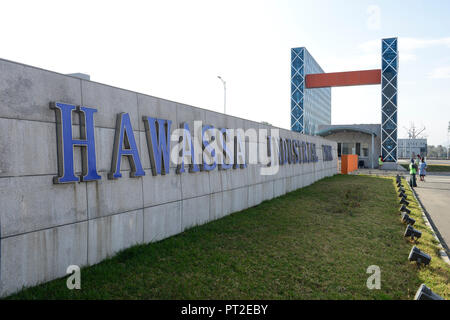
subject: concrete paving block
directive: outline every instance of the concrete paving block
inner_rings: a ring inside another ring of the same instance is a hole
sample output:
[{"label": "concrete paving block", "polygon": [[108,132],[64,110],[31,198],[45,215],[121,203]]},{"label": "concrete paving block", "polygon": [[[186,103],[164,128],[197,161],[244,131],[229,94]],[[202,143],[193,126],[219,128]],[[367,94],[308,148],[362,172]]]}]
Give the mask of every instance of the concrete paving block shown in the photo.
[{"label": "concrete paving block", "polygon": [[226,191],[222,192],[222,199],[223,197],[222,204],[222,210],[223,216],[226,216],[231,214],[232,212],[233,214],[232,207],[232,193],[229,191]]},{"label": "concrete paving block", "polygon": [[[0,118],[0,176],[44,175],[45,174],[57,175],[58,170],[57,159],[56,124],[41,122]],[[81,172],[81,152],[80,148],[74,148],[74,168],[75,172]]]},{"label": "concrete paving block", "polygon": [[259,184],[251,185],[248,188],[248,206],[251,207],[259,205],[263,200],[263,185],[264,184],[260,183]]},{"label": "concrete paving block", "polygon": [[302,184],[303,186],[301,187],[306,187],[310,185],[309,175],[308,173],[304,173],[302,176]]},{"label": "concrete paving block", "polygon": [[317,171],[312,174],[313,178],[313,183],[314,183],[320,180],[321,179],[322,179],[321,175],[320,177],[321,171]]},{"label": "concrete paving block", "polygon": [[261,129],[266,128],[268,127],[260,122],[252,121],[253,120],[248,120],[244,119],[244,129],[246,129],[246,130],[251,128],[256,130],[259,131]]},{"label": "concrete paving block", "polygon": [[270,167],[268,167],[265,165],[260,164],[256,166],[254,173],[250,173],[248,174],[253,174],[258,177],[257,178],[256,181],[258,181],[258,183],[263,183],[269,181],[271,176],[272,172],[269,171]]},{"label": "concrete paving block", "polygon": [[274,181],[269,181],[264,183],[263,182],[263,187],[262,191],[263,197],[263,201],[270,200],[274,198]]},{"label": "concrete paving block", "polygon": [[286,166],[288,166],[288,164],[284,164],[286,165],[279,165],[279,169],[277,173],[271,176],[271,180],[277,180],[285,177],[289,174],[287,174],[288,170],[287,171]]},{"label": "concrete paving block", "polygon": [[264,176],[260,173],[262,172],[261,170],[262,166],[254,164],[252,165],[248,165],[248,167],[244,170],[247,170],[248,182],[249,185],[254,184],[259,184],[263,182],[264,182]]},{"label": "concrete paving block", "polygon": [[333,168],[327,168],[329,169],[325,169],[325,175],[328,177],[333,175],[336,174],[335,169]]},{"label": "concrete paving block", "polygon": [[303,187],[302,182],[302,175],[296,175],[292,180],[294,184],[295,190],[297,190]]},{"label": "concrete paving block", "polygon": [[204,112],[205,116],[204,120],[206,124],[213,125],[214,127],[219,129],[224,128],[231,129],[235,129],[237,124],[236,118],[229,116],[213,111],[209,110],[205,110]]},{"label": "concrete paving block", "polygon": [[134,178],[129,178],[129,171],[121,171],[122,178],[114,180],[109,180],[107,177],[107,173],[100,173],[102,180],[87,183],[88,209],[88,213],[89,219],[97,218],[119,213],[141,209],[143,208],[143,194],[142,177]]},{"label": "concrete paving block", "polygon": [[246,128],[245,126],[246,120],[236,117],[228,115],[229,116],[226,116],[227,127],[237,130],[238,129],[244,129],[244,132]]},{"label": "concrete paving block", "polygon": [[243,131],[243,135],[245,139],[247,146],[250,144],[256,144],[258,143],[259,135],[259,130],[260,126],[254,122],[252,121],[243,121],[242,127]]},{"label": "concrete paving block", "polygon": [[164,239],[182,232],[181,226],[182,202],[179,201],[169,203],[144,209],[144,243],[155,242]]},{"label": "concrete paving block", "polygon": [[125,90],[94,82],[82,80],[82,103],[84,106],[96,108],[98,110],[95,116],[95,123],[96,127],[115,128],[116,124],[117,114],[124,112],[129,114],[133,130],[138,130],[139,128],[138,110],[137,101],[137,93]]},{"label": "concrete paving block", "polygon": [[81,267],[87,265],[87,222],[83,222],[54,228],[1,239],[1,263],[0,296],[5,296],[16,292],[25,287],[29,287],[61,277],[66,275],[67,268],[71,265],[77,265]]},{"label": "concrete paving block", "polygon": [[311,173],[307,173],[307,182],[308,184],[307,183],[308,186],[314,183],[313,174],[313,172],[309,172]]},{"label": "concrete paving block", "polygon": [[306,163],[304,164],[303,165],[303,173],[306,174],[312,173],[314,169],[313,163]]},{"label": "concrete paving block", "polygon": [[172,101],[167,100],[151,96],[141,94],[137,94],[138,103],[139,119],[139,131],[145,131],[144,123],[142,120],[143,117],[149,117],[167,120],[171,120],[171,133],[175,129],[179,127],[177,120],[177,103]]},{"label": "concrete paving block", "polygon": [[304,174],[303,174],[299,176],[298,177],[298,188],[302,188],[306,186],[306,179]]},{"label": "concrete paving block", "polygon": [[193,135],[193,126],[190,122],[197,121],[202,121],[205,125],[206,123],[206,114],[207,110],[187,105],[186,104],[176,103],[177,124],[179,125],[184,122],[188,122],[191,131],[191,135]]},{"label": "concrete paving block", "polygon": [[216,169],[208,172],[210,184],[210,191],[211,193],[215,193],[222,192],[223,190],[223,181],[221,180],[226,180],[226,172],[223,170],[220,170]]},{"label": "concrete paving block", "polygon": [[[111,163],[113,155],[113,151],[115,135],[115,129],[108,128],[104,128],[97,127],[95,130],[96,154],[97,160],[97,170],[103,172],[111,172]],[[143,163],[144,159],[148,159],[148,154],[147,149],[143,149],[140,142],[141,136],[139,131],[135,130],[133,131],[137,147],[138,147],[139,155],[143,168],[146,168]],[[131,167],[130,166],[129,161],[127,157],[122,157],[121,162],[121,171],[129,171]]]},{"label": "concrete paving block", "polygon": [[89,265],[95,264],[115,254],[120,251],[135,245],[143,243],[143,209],[135,211],[117,214],[110,216],[89,220],[88,227],[89,231],[88,252],[88,259]]},{"label": "concrete paving block", "polygon": [[216,220],[221,218],[225,216],[227,213],[224,209],[223,196],[223,192],[218,192],[220,193],[214,193],[210,194],[210,221]]},{"label": "concrete paving block", "polygon": [[285,194],[286,192],[286,178],[281,178],[274,181],[274,198],[279,197]]},{"label": "concrete paving block", "polygon": [[287,164],[285,167],[285,175],[284,175],[286,178],[294,176],[296,174],[295,170],[298,165],[299,164],[295,164],[291,163],[293,164]]},{"label": "concrete paving block", "polygon": [[231,212],[237,212],[245,209],[248,208],[248,187],[242,187],[244,188],[234,189],[230,191],[226,191],[231,193]]},{"label": "concrete paving block", "polygon": [[302,175],[303,173],[303,165],[302,163],[298,163],[293,165],[293,169],[292,174],[295,175]]},{"label": "concrete paving block", "polygon": [[246,159],[246,163],[249,165],[247,166],[253,165],[257,165],[259,162],[259,143],[257,142],[249,142],[247,141],[245,145],[246,149],[245,153]]},{"label": "concrete paving block", "polygon": [[[144,169],[151,169],[150,154],[149,155],[148,144],[146,134],[144,131],[140,131],[139,134],[140,139],[139,142],[140,146],[139,146],[141,162]],[[177,167],[177,163],[176,162],[172,162],[172,158],[170,158],[170,164],[169,162],[170,170],[171,171],[175,171]],[[175,146],[178,142],[171,141],[170,146],[170,152],[172,152],[173,151]],[[184,167],[187,169],[187,165]]]},{"label": "concrete paving block", "polygon": [[181,200],[181,177],[178,173],[177,175],[174,170],[170,171],[168,175],[161,175],[153,176],[151,170],[145,170],[146,174],[143,178],[143,187],[144,207],[153,206],[175,201]]},{"label": "concrete paving block", "polygon": [[33,120],[49,122],[56,122],[55,112],[48,107],[51,101],[63,102],[76,105],[81,105],[81,91],[80,80],[75,78],[66,76],[32,67],[0,59],[0,117],[7,118]]},{"label": "concrete paving block", "polygon": [[[31,174],[57,174],[56,145],[56,126],[49,123],[45,123],[33,121],[26,121],[10,119],[0,119],[0,151],[1,155],[0,162],[0,176],[13,176]],[[41,157],[37,156],[41,154],[40,149],[44,149]]]},{"label": "concrete paving block", "polygon": [[208,222],[210,218],[210,194],[205,196],[188,199],[182,201],[182,230],[188,229],[192,227],[204,224]]},{"label": "concrete paving block", "polygon": [[295,185],[295,181],[293,181],[295,177],[293,176],[291,177],[286,177],[285,180],[285,185],[286,193],[292,192],[292,191],[296,190]]},{"label": "concrete paving block", "polygon": [[82,221],[87,219],[86,186],[83,184],[63,184],[55,185],[52,181],[53,176],[28,176],[22,177],[0,178],[0,190],[1,208],[0,212],[1,230],[1,236],[4,237],[38,230],[53,227],[60,225]]},{"label": "concrete paving block", "polygon": [[186,172],[181,174],[181,178],[182,198],[185,199],[189,198],[202,196],[210,194],[210,180],[208,172],[198,172],[192,173]]},{"label": "concrete paving block", "polygon": [[232,168],[223,172],[225,172],[225,173],[222,177],[222,188],[224,191],[232,189],[241,188],[248,185],[249,183],[249,173],[247,169],[248,168],[238,168],[234,169]]}]

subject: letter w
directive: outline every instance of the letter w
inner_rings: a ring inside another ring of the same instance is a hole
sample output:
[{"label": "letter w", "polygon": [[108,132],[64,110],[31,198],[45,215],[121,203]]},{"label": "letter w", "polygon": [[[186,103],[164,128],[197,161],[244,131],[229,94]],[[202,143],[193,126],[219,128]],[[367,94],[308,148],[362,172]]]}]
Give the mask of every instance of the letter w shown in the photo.
[{"label": "letter w", "polygon": [[155,176],[162,173],[164,175],[169,173],[170,163],[170,134],[171,120],[158,119],[149,117],[143,117],[146,132],[147,144],[151,163],[152,173]]}]

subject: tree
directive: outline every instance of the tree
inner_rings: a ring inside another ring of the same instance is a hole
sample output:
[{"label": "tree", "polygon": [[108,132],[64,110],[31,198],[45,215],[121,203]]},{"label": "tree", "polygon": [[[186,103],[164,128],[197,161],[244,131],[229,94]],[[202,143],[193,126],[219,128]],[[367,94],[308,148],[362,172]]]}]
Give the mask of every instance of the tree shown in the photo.
[{"label": "tree", "polygon": [[436,146],[430,145],[426,147],[428,148],[428,150],[427,154],[428,158],[446,158],[447,154],[447,150],[444,146],[440,145]]}]

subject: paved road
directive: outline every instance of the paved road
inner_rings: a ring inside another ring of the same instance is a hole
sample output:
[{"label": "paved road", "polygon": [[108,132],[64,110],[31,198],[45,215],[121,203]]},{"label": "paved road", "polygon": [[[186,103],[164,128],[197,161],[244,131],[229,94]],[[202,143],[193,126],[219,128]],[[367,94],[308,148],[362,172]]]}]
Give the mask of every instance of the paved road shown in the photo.
[{"label": "paved road", "polygon": [[426,182],[422,182],[418,181],[418,187],[415,189],[423,205],[431,217],[432,220],[442,237],[444,241],[447,245],[447,249],[450,248],[450,175],[440,174],[435,173],[435,174],[426,176]]},{"label": "paved road", "polygon": [[427,162],[428,163],[432,165],[450,165],[450,160],[426,160]]},{"label": "paved road", "polygon": [[[427,164],[432,165],[450,165],[450,160],[432,160],[426,159]],[[404,164],[408,164],[410,163],[410,159],[399,159],[398,162]],[[417,160],[417,158],[414,159]]]}]

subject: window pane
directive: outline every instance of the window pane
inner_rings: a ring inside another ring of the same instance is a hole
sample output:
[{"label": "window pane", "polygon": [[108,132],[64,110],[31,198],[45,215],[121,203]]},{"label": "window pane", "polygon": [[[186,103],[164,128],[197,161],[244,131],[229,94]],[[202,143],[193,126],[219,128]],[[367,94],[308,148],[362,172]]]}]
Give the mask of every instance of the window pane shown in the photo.
[{"label": "window pane", "polygon": [[362,156],[365,157],[369,157],[369,147],[368,143],[363,143],[362,146]]},{"label": "window pane", "polygon": [[353,149],[355,148],[355,144],[353,143],[343,143],[342,146],[342,154],[346,155],[353,154]]}]

